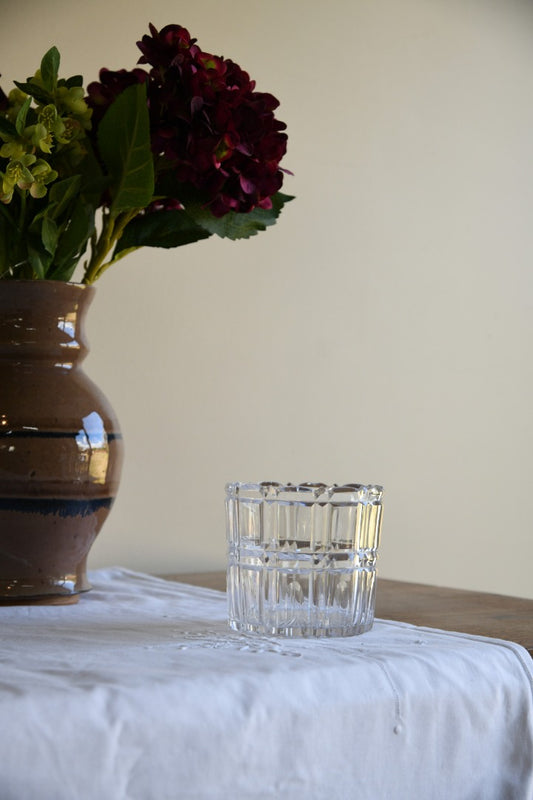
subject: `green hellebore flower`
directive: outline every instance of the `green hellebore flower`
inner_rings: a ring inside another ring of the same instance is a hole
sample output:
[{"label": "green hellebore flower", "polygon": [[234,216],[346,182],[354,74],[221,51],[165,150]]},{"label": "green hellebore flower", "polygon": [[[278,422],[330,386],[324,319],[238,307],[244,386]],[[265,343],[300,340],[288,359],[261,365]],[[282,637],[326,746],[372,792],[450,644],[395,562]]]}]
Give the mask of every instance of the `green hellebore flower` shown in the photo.
[{"label": "green hellebore flower", "polygon": [[[81,130],[80,123],[68,117],[64,119],[58,115],[56,106],[49,104],[41,109],[39,113],[39,122],[46,127],[49,134],[48,140],[51,145],[52,139],[49,137],[53,137],[59,144],[67,144],[74,136],[76,127]],[[46,150],[42,147],[39,148],[44,152],[50,152],[50,150]]]},{"label": "green hellebore flower", "polygon": [[0,149],[0,157],[18,160],[28,151],[23,141],[19,139],[13,139],[4,143]]},{"label": "green hellebore flower", "polygon": [[6,193],[13,190],[16,184],[20,189],[29,189],[34,180],[32,174],[28,168],[36,162],[36,156],[27,154],[16,160],[12,160],[7,167],[3,179],[3,191]]},{"label": "green hellebore flower", "polygon": [[52,152],[53,140],[52,134],[49,132],[44,124],[40,122],[32,126],[27,127],[23,133],[30,138],[33,145],[42,152],[49,154]]},{"label": "green hellebore flower", "polygon": [[[83,132],[83,128],[79,122],[69,117],[64,118],[58,118],[57,124],[54,133],[58,142],[62,144],[68,144],[73,140],[80,137]],[[61,125],[61,129],[59,129],[59,124]]]},{"label": "green hellebore flower", "polygon": [[81,87],[73,87],[69,88],[62,86],[56,90],[57,105],[60,109],[64,109],[68,113],[74,114],[82,124],[84,128],[90,128],[90,119],[92,115],[92,111],[87,105],[84,99],[84,89]]},{"label": "green hellebore flower", "polygon": [[11,90],[8,95],[9,104],[6,115],[11,122],[15,124],[19,112],[27,97],[25,93],[17,87]]},{"label": "green hellebore flower", "polygon": [[36,182],[31,183],[30,190],[30,195],[35,198],[39,199],[45,196],[47,192],[45,185],[41,182]]},{"label": "green hellebore flower", "polygon": [[45,196],[47,191],[46,185],[56,180],[58,176],[57,171],[53,170],[47,162],[42,159],[38,159],[32,167],[31,173],[33,181],[29,188],[31,196],[35,198],[41,198]]},{"label": "green hellebore flower", "polygon": [[37,159],[34,163],[31,170],[32,174],[35,179],[43,180],[47,183],[51,182],[57,178],[57,172],[51,168],[49,164],[43,159]]},{"label": "green hellebore flower", "polygon": [[4,181],[5,177],[4,173],[0,173],[0,202],[4,204],[9,204],[11,200],[13,195],[14,187],[12,187],[6,191],[4,187],[5,186]]},{"label": "green hellebore flower", "polygon": [[44,125],[47,131],[50,132],[54,131],[58,115],[56,107],[52,104],[48,104],[40,109],[38,116],[38,122]]}]

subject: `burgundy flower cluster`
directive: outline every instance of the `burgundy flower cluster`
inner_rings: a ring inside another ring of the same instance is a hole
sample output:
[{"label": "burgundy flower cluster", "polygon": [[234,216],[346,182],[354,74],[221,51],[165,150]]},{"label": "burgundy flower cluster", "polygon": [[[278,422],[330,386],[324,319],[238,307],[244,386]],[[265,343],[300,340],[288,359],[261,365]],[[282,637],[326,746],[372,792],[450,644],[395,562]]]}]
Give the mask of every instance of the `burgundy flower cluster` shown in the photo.
[{"label": "burgundy flower cluster", "polygon": [[271,197],[282,187],[283,171],[279,165],[287,146],[286,125],[275,118],[274,111],[280,103],[270,94],[255,91],[255,83],[235,62],[202,51],[186,29],[178,25],[168,25],[159,31],[150,24],[151,36],[145,35],[138,45],[142,53],[138,63],[151,66],[149,73],[141,69],[113,71],[101,69],[99,82],[89,84],[87,102],[93,110],[93,123],[95,128],[112,101],[129,85],[146,82],[150,117],[152,149],[158,173],[170,171],[176,182],[194,187],[215,216],[222,216],[230,211],[247,212],[256,207],[271,208]]}]

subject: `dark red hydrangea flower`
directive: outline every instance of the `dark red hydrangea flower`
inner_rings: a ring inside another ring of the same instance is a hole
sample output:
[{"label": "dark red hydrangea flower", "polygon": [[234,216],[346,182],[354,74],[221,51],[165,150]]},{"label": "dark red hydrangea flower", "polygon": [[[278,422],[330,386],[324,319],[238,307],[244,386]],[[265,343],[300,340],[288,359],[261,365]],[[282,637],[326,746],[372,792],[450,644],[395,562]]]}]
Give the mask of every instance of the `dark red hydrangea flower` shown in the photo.
[{"label": "dark red hydrangea flower", "polygon": [[99,72],[100,82],[92,82],[87,88],[88,96],[86,99],[89,106],[93,109],[92,120],[93,129],[95,129],[109,106],[125,89],[131,85],[147,82],[148,76],[144,69],[136,68],[130,72],[124,69],[117,71],[113,71],[103,68]]},{"label": "dark red hydrangea flower", "polygon": [[183,210],[183,206],[178,199],[171,198],[155,199],[147,208],[140,212],[142,214],[147,214],[160,211],[177,210]]},{"label": "dark red hydrangea flower", "polygon": [[[138,63],[158,64],[163,67],[168,67],[181,63],[189,50],[194,47],[197,40],[192,38],[186,29],[178,25],[167,25],[159,32],[150,22],[149,26],[152,36],[145,35],[137,45],[143,54]],[[196,51],[200,52],[199,48],[195,47]]]},{"label": "dark red hydrangea flower", "polygon": [[93,120],[97,123],[112,100],[127,86],[143,80],[139,73],[146,75],[153,153],[158,159],[158,171],[171,171],[178,182],[195,187],[215,216],[221,216],[230,211],[247,212],[256,207],[271,208],[271,198],[282,186],[283,172],[278,165],[287,149],[286,125],[275,118],[273,111],[279,106],[277,99],[270,94],[255,91],[255,82],[233,61],[201,51],[186,29],[178,25],[168,25],[160,31],[150,24],[150,36],[146,34],[138,44],[142,54],[139,63],[151,65],[147,76],[142,70],[111,72],[104,70],[100,73],[101,83],[90,84],[88,103],[94,110]]}]

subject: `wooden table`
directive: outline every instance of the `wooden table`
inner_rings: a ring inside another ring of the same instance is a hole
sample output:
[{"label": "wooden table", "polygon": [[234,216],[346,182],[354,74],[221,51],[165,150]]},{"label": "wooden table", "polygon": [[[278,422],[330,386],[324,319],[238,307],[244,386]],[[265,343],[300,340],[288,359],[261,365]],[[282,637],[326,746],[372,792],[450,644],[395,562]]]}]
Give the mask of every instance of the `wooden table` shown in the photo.
[{"label": "wooden table", "polygon": [[[417,625],[467,633],[509,640],[519,643],[533,656],[533,600],[479,592],[445,588],[379,578],[377,588],[376,617],[406,622]],[[209,572],[169,575],[164,578],[224,591],[226,587],[226,577],[224,572]]]}]

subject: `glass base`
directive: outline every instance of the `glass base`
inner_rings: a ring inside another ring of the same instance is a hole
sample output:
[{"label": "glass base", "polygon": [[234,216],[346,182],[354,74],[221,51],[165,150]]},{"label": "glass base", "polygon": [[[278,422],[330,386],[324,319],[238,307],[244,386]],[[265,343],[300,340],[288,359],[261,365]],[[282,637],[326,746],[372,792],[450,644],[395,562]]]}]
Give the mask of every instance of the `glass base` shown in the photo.
[{"label": "glass base", "polygon": [[358,635],[369,631],[373,625],[373,619],[356,625],[341,627],[318,627],[314,625],[305,624],[301,625],[287,625],[281,626],[243,622],[239,620],[235,620],[229,619],[229,626],[232,630],[242,633],[251,633],[269,636],[283,636],[289,638],[293,638],[348,637]]},{"label": "glass base", "polygon": [[287,570],[251,567],[242,563],[230,563],[228,571],[228,615],[230,627],[235,631],[290,637],[338,637],[358,635],[371,629],[374,617],[376,574],[374,570],[320,568],[320,566],[306,569],[301,565],[309,562],[307,557],[297,566]]}]

